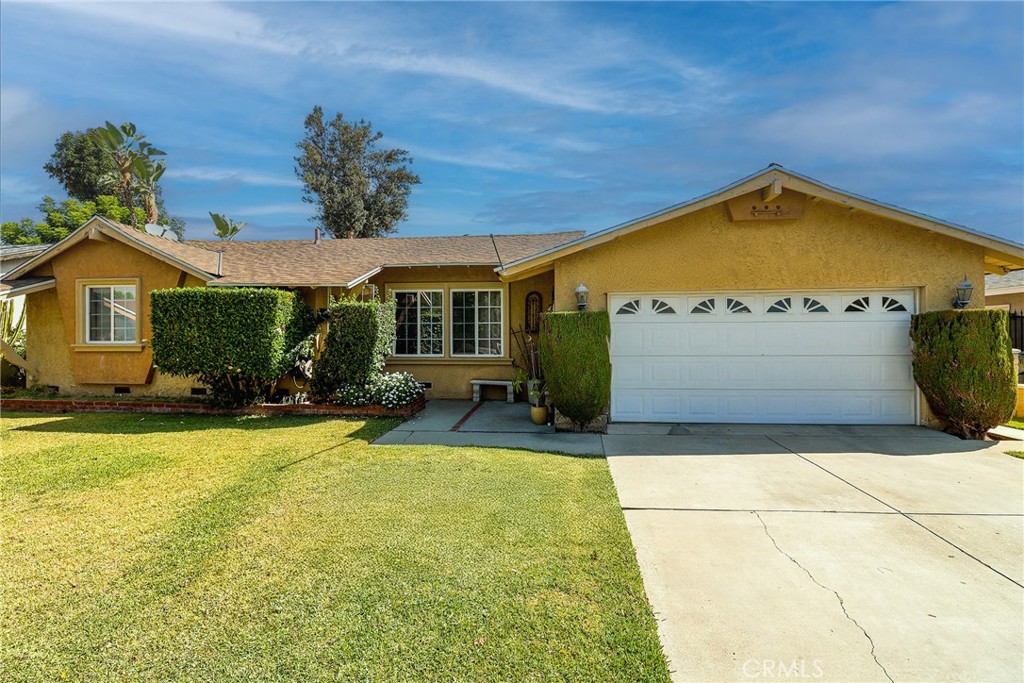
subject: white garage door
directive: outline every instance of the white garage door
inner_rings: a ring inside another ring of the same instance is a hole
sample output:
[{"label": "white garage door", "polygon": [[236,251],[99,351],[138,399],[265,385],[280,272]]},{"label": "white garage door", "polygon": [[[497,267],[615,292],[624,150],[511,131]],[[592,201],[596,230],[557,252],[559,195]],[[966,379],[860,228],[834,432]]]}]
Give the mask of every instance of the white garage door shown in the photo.
[{"label": "white garage door", "polygon": [[612,421],[864,424],[913,424],[916,416],[916,392],[911,369],[909,318],[914,309],[914,292],[902,291],[771,292],[632,294],[610,295],[612,384]]}]

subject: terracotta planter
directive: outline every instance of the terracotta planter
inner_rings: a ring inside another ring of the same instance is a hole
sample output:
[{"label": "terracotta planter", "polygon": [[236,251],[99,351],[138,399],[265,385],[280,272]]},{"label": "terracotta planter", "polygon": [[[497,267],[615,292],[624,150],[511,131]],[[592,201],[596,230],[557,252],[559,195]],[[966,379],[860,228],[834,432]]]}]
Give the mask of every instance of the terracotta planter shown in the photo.
[{"label": "terracotta planter", "polygon": [[548,415],[548,406],[530,406],[532,423],[536,425],[543,425],[547,423]]}]

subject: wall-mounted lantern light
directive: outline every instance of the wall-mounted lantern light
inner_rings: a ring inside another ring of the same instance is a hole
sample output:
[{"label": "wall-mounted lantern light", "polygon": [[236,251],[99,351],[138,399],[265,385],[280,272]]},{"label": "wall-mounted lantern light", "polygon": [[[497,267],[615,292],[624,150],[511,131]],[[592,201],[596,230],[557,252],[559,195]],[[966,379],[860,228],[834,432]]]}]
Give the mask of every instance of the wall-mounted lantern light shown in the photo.
[{"label": "wall-mounted lantern light", "polygon": [[956,286],[956,295],[952,300],[952,305],[954,309],[961,309],[965,308],[969,305],[972,295],[974,287],[965,275],[964,279]]},{"label": "wall-mounted lantern light", "polygon": [[576,287],[575,293],[578,310],[586,310],[589,291],[581,282],[577,288]]}]

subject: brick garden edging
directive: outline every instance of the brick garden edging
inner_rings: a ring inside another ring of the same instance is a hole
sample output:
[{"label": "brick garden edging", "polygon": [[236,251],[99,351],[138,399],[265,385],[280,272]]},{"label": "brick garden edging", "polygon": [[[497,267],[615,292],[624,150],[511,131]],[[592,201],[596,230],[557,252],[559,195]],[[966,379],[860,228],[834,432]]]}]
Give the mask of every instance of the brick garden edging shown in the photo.
[{"label": "brick garden edging", "polygon": [[0,411],[16,411],[50,413],[120,412],[182,414],[222,415],[226,416],[249,415],[271,416],[282,415],[298,415],[352,417],[400,417],[406,420],[424,408],[427,401],[422,395],[410,405],[397,408],[388,408],[382,405],[350,406],[319,404],[263,404],[233,409],[220,408],[207,404],[164,401],[133,401],[70,399],[38,399],[18,398],[0,399]]}]

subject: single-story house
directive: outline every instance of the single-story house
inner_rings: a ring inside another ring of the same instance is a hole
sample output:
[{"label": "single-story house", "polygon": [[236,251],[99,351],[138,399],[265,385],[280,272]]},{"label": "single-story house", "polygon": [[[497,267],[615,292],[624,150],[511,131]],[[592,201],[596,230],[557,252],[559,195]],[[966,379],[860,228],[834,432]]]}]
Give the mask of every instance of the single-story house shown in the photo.
[{"label": "single-story house", "polygon": [[1011,313],[1024,314],[1024,270],[1017,270],[1004,274],[987,274],[985,278],[984,302],[986,307],[1003,309]]},{"label": "single-story house", "polygon": [[[586,290],[586,307],[611,314],[612,421],[928,424],[933,418],[912,379],[908,327],[913,312],[948,308],[963,277],[980,286],[986,275],[1024,268],[1024,246],[843,191],[774,164],[717,191],[603,231],[513,235],[246,242],[172,241],[95,217],[52,248],[12,272],[5,281],[8,295],[26,294],[28,305],[28,362],[34,366],[37,384],[58,386],[61,393],[187,394],[193,383],[164,375],[152,366],[147,309],[151,289],[187,286],[269,286],[296,289],[313,307],[325,306],[330,296],[371,286],[398,301],[398,339],[387,370],[409,371],[428,386],[428,397],[469,397],[471,380],[510,378],[514,353],[510,330],[535,328],[540,311],[577,309],[577,294]],[[979,295],[969,305],[984,306]]]}]

